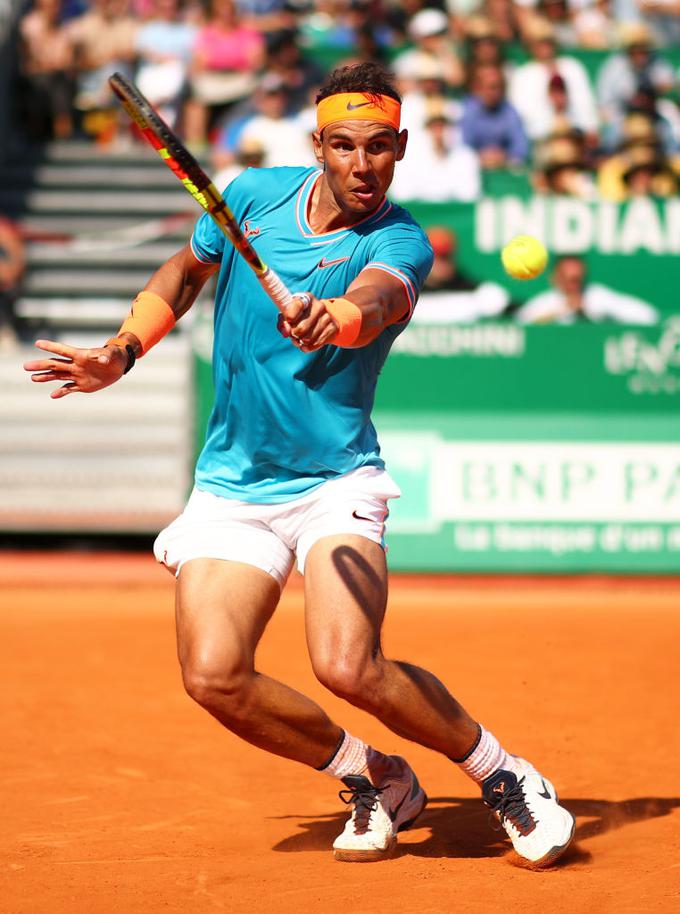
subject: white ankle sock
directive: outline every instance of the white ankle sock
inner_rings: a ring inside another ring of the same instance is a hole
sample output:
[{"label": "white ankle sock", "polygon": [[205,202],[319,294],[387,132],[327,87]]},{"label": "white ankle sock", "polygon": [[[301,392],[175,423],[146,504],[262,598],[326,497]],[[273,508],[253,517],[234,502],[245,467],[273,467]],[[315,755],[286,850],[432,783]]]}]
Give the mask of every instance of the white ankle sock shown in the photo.
[{"label": "white ankle sock", "polygon": [[370,749],[363,741],[345,732],[344,738],[337,751],[329,763],[321,771],[335,778],[342,778],[350,775],[363,774],[368,767],[367,755]]},{"label": "white ankle sock", "polygon": [[491,733],[480,726],[480,737],[478,743],[469,755],[462,761],[456,762],[461,770],[476,782],[480,784],[496,771],[501,769],[515,772],[517,766],[515,757],[506,752],[495,737]]}]

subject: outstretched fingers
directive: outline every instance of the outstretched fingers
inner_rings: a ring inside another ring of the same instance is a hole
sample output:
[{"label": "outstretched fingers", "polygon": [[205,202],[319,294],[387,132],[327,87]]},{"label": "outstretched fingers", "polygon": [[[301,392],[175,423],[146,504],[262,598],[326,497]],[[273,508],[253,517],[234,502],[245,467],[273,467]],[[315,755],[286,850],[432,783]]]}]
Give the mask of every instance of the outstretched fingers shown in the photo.
[{"label": "outstretched fingers", "polygon": [[33,373],[31,377],[32,382],[43,383],[49,381],[58,381],[73,380],[72,372],[49,370],[37,373]]},{"label": "outstretched fingers", "polygon": [[79,351],[77,347],[71,346],[60,342],[40,339],[35,342],[36,348],[63,356],[74,360]]},{"label": "outstretched fingers", "polygon": [[24,363],[23,368],[27,371],[33,372],[70,370],[73,365],[73,361],[69,359],[41,359]]},{"label": "outstretched fingers", "polygon": [[55,399],[63,398],[69,394],[80,390],[75,381],[69,381],[69,382],[54,390],[50,394],[50,398]]},{"label": "outstretched fingers", "polygon": [[119,347],[80,348],[48,340],[38,340],[35,345],[46,352],[51,353],[52,357],[33,360],[24,364],[24,369],[31,373],[31,380],[36,383],[61,382],[61,386],[51,392],[50,397],[56,400],[75,392],[92,393],[109,386],[119,380],[124,373],[127,356]]}]

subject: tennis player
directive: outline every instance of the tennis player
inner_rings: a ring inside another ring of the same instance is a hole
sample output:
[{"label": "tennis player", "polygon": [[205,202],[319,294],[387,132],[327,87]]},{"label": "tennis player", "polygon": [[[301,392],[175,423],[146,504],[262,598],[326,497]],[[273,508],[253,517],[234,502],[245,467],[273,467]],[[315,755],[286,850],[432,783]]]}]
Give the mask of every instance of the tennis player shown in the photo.
[{"label": "tennis player", "polygon": [[427,797],[405,759],[372,748],[331,720],[313,701],[255,668],[255,651],[295,560],[305,579],[306,634],[314,674],[330,691],[372,714],[398,734],[446,755],[480,785],[484,801],[494,810],[520,856],[534,865],[548,865],[564,851],[573,837],[574,817],[558,804],[554,788],[530,763],[505,751],[494,736],[470,716],[434,675],[410,663],[386,659],[381,648],[381,628],[386,607],[387,577],[383,538],[389,500],[401,493],[384,468],[370,416],[378,374],[394,340],[407,324],[431,264],[432,252],[424,233],[406,212],[385,199],[396,164],[404,156],[408,133],[400,128],[400,97],[379,67],[367,63],[333,72],[317,97],[318,126],[313,138],[320,169],[286,168],[247,170],[227,187],[224,196],[256,250],[298,294],[285,314],[280,316],[250,270],[206,214],[199,219],[189,244],[160,267],[137,298],[118,336],[101,348],[81,349],[42,340],[36,345],[58,357],[27,363],[34,381],[62,381],[51,397],[98,390],[115,382],[188,311],[207,278],[216,273],[214,365],[215,401],[192,492],[184,512],[155,540],[155,556],[176,574],[178,652],[186,691],[225,727],[254,745],[341,779],[352,814],[334,844],[335,857],[347,861],[379,860],[392,852],[398,831],[409,827],[426,806]]}]

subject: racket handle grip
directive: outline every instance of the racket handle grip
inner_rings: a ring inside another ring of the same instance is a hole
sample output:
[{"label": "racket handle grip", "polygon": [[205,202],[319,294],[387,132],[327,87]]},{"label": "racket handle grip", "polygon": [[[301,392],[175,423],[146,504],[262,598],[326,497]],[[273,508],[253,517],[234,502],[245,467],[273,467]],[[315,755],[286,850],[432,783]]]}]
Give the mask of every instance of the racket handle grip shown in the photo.
[{"label": "racket handle grip", "polygon": [[292,303],[293,297],[283,282],[271,268],[267,267],[264,272],[258,278],[265,291],[281,312]]}]

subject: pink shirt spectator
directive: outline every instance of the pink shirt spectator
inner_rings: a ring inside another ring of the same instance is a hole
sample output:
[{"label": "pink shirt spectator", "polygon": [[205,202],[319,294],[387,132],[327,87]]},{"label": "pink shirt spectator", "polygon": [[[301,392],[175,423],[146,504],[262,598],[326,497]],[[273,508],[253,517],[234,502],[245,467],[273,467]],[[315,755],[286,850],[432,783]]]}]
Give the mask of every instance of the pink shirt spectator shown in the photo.
[{"label": "pink shirt spectator", "polygon": [[200,28],[194,46],[194,58],[202,69],[225,71],[251,71],[256,67],[265,46],[261,33],[245,26],[238,26],[228,31],[216,24],[212,23]]}]

